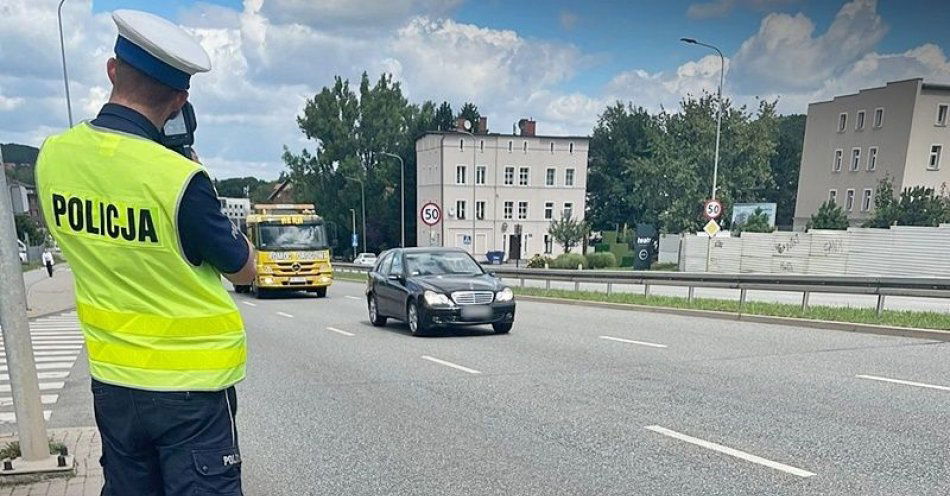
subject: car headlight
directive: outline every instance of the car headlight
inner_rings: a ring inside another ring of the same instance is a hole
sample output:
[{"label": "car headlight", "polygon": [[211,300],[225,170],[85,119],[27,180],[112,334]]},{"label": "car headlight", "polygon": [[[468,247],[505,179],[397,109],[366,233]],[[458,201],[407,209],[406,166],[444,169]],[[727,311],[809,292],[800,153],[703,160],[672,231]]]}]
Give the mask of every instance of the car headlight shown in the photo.
[{"label": "car headlight", "polygon": [[432,306],[447,306],[451,305],[451,302],[447,296],[443,294],[438,293],[431,291],[424,291],[423,297],[427,305]]},{"label": "car headlight", "polygon": [[504,289],[496,293],[496,301],[503,302],[511,301],[514,297],[513,291],[509,288],[504,288]]},{"label": "car headlight", "polygon": [[269,265],[262,265],[260,271],[262,273],[271,273],[272,271],[272,267]]}]

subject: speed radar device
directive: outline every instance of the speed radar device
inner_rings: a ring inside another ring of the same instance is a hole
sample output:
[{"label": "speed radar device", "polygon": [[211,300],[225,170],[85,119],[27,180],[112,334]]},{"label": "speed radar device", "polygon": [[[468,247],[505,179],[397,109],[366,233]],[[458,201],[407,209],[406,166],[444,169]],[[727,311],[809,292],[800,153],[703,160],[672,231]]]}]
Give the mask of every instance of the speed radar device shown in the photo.
[{"label": "speed radar device", "polygon": [[312,204],[256,204],[252,214],[247,217],[247,236],[256,250],[256,266],[258,274],[251,286],[236,286],[236,292],[254,292],[258,297],[270,291],[310,291],[324,298],[333,280],[330,245],[333,233],[332,226],[316,213]]},{"label": "speed radar device", "polygon": [[192,147],[194,143],[194,136],[197,126],[196,119],[193,107],[189,102],[185,102],[181,109],[173,115],[165,124],[162,130],[162,144],[166,147],[173,150],[189,159],[192,159]]}]

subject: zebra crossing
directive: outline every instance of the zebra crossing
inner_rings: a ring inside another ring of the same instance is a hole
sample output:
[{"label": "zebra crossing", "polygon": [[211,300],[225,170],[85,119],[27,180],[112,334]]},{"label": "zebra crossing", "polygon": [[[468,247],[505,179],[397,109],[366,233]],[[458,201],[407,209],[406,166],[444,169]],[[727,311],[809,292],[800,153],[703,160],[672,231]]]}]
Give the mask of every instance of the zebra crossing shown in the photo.
[{"label": "zebra crossing", "polygon": [[[83,347],[83,337],[75,311],[40,318],[30,321],[30,331],[34,358],[36,366],[42,405],[51,408],[57,401],[59,397],[58,391],[62,390],[73,366]],[[0,424],[10,424],[16,421],[4,343],[0,336]],[[52,409],[44,409],[43,414],[46,421],[50,419]]]}]

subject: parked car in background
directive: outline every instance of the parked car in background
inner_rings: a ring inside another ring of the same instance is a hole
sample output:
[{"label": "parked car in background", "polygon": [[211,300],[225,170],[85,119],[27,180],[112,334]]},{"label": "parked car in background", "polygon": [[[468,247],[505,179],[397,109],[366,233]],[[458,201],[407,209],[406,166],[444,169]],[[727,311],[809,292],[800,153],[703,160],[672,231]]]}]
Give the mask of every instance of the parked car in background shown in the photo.
[{"label": "parked car in background", "polygon": [[371,267],[375,265],[378,259],[376,254],[372,253],[360,253],[354,260],[354,264],[362,266]]},{"label": "parked car in background", "polygon": [[461,325],[474,325],[491,324],[495,334],[506,334],[512,329],[515,315],[514,292],[499,279],[488,273],[464,250],[449,248],[405,248],[386,251],[368,276],[366,295],[370,320],[374,326],[384,326],[389,317],[406,322],[414,336],[424,335],[434,328]]}]

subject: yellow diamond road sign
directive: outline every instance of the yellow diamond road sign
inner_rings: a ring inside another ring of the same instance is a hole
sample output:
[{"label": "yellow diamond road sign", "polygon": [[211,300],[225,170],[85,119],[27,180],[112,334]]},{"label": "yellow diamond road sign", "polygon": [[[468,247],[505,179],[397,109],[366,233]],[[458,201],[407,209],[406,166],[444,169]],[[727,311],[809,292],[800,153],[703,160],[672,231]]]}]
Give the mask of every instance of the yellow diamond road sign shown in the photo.
[{"label": "yellow diamond road sign", "polygon": [[704,226],[703,230],[711,237],[714,237],[721,230],[719,226],[715,220],[711,220]]}]

